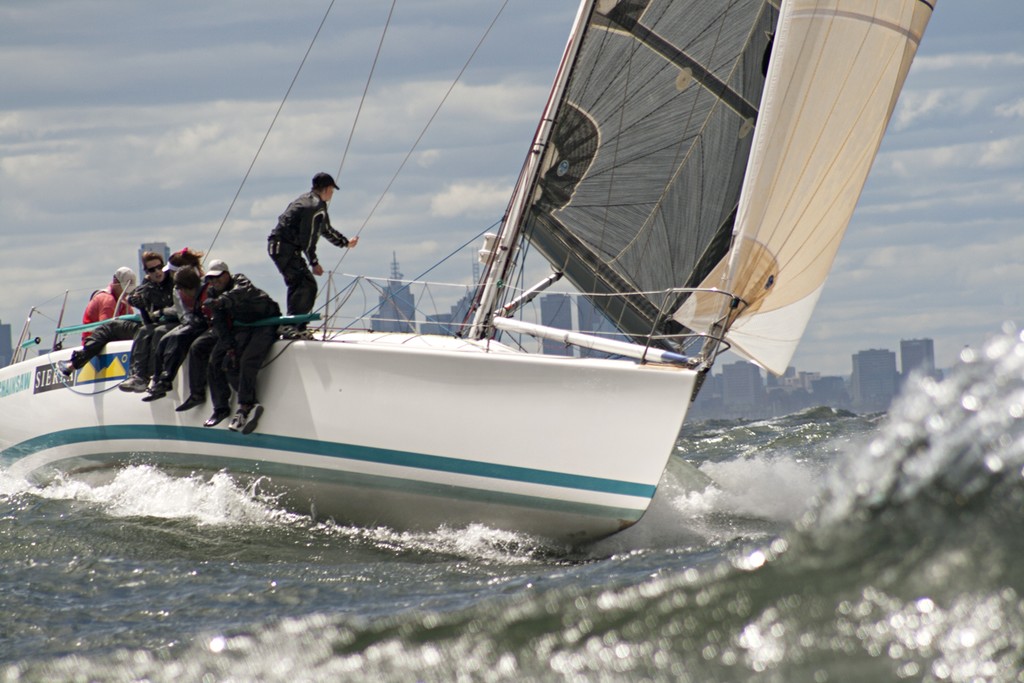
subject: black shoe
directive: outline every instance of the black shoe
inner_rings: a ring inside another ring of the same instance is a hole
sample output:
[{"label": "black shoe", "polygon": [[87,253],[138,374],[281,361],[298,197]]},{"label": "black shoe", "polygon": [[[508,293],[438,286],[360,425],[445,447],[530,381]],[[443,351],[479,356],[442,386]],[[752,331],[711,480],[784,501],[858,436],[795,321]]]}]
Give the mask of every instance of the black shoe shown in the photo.
[{"label": "black shoe", "polygon": [[259,403],[246,407],[240,407],[228,428],[233,431],[239,431],[243,434],[248,434],[255,430],[259,419],[263,412],[263,408]]},{"label": "black shoe", "polygon": [[148,390],[148,395],[141,399],[145,402],[155,401],[163,397],[174,388],[170,382],[162,381],[156,381]]},{"label": "black shoe", "polygon": [[121,391],[130,392],[141,393],[146,391],[150,381],[137,375],[133,375],[121,383],[118,387]]},{"label": "black shoe", "polygon": [[79,369],[84,366],[85,362],[79,362],[80,353],[77,349],[71,353],[69,360],[63,361],[58,361],[57,366],[58,370],[66,377],[71,377],[77,369]]},{"label": "black shoe", "polygon": [[188,398],[180,405],[176,407],[175,411],[180,412],[187,411],[198,406],[202,405],[206,402],[205,395],[198,396],[191,393]]},{"label": "black shoe", "polygon": [[230,415],[230,409],[226,408],[217,408],[212,414],[203,424],[204,427],[213,427],[217,425]]},{"label": "black shoe", "polygon": [[248,419],[242,429],[242,434],[250,434],[256,429],[259,420],[264,410],[262,405],[258,404],[254,404],[249,414]]}]

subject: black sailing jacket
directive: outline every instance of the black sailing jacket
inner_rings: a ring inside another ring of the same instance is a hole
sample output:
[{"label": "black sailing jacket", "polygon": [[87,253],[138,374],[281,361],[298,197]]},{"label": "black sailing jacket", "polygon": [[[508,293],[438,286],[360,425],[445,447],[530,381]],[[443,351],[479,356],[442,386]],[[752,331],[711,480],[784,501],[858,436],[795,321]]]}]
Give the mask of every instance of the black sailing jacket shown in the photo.
[{"label": "black sailing jacket", "polygon": [[277,225],[270,234],[270,238],[291,246],[300,251],[304,252],[310,265],[314,266],[318,264],[316,250],[318,237],[322,235],[331,243],[339,247],[348,247],[349,240],[331,226],[326,203],[312,191],[302,195],[292,202],[280,217]]}]

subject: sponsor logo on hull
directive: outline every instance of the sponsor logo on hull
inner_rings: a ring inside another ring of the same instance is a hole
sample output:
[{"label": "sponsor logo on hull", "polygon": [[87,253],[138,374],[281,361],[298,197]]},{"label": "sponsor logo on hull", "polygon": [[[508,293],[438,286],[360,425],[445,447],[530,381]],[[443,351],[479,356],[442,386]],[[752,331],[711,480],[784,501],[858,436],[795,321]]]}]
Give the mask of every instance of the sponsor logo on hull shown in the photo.
[{"label": "sponsor logo on hull", "polygon": [[36,394],[72,386],[82,386],[112,381],[120,381],[126,379],[131,356],[130,352],[110,354],[102,354],[93,358],[82,368],[76,371],[72,377],[65,377],[57,370],[56,366],[48,363],[36,367],[34,371],[33,392]]}]

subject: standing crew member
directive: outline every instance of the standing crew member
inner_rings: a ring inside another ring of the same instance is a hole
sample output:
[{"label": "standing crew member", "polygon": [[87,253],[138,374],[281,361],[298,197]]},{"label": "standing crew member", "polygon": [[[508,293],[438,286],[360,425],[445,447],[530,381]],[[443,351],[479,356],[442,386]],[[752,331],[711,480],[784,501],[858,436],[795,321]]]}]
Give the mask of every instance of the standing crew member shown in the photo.
[{"label": "standing crew member", "polygon": [[[328,204],[338,186],[330,174],[319,172],[312,179],[312,189],[291,202],[268,237],[268,253],[283,277],[287,288],[287,315],[302,315],[312,312],[318,286],[313,275],[320,276],[324,271],[318,260],[316,251],[318,238],[322,235],[335,246],[353,248],[358,244],[358,236],[350,239],[332,228],[327,210]],[[282,328],[283,335],[287,338],[306,338],[310,336],[303,324],[290,329]]]}]

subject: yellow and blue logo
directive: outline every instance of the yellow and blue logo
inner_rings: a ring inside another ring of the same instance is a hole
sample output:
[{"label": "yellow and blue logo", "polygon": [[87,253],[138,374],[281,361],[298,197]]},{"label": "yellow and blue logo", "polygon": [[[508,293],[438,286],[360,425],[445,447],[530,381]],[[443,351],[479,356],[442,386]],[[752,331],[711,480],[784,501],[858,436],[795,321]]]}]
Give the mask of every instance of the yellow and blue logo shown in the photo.
[{"label": "yellow and blue logo", "polygon": [[75,384],[79,385],[110,381],[120,381],[126,379],[131,356],[129,352],[113,354],[103,354],[95,357],[78,371]]}]

